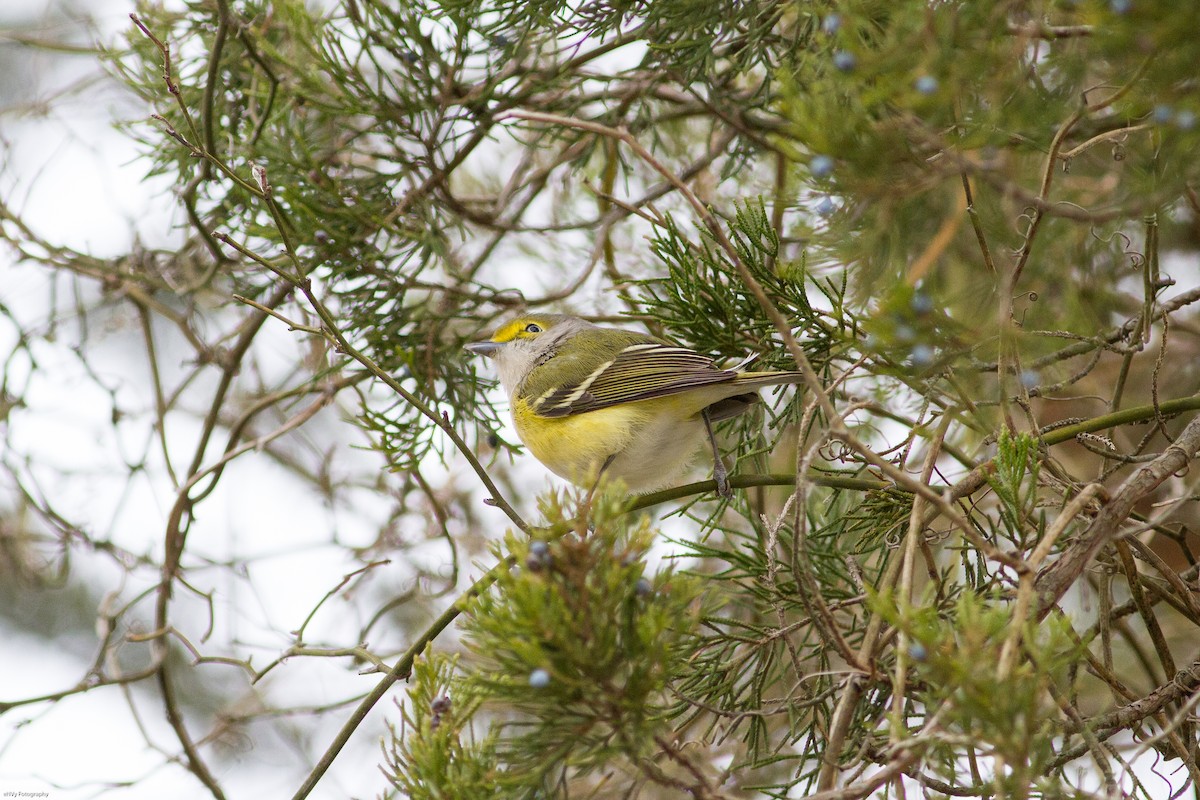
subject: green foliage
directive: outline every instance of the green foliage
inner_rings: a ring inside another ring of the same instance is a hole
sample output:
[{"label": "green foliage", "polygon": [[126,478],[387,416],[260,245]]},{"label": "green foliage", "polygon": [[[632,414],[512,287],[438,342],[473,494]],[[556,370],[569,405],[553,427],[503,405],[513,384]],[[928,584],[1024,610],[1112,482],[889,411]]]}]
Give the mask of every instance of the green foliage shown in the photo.
[{"label": "green foliage", "polygon": [[[1080,642],[1071,636],[1069,623],[1059,617],[1040,626],[1027,620],[1013,620],[1010,606],[973,593],[963,593],[954,605],[943,610],[898,604],[892,596],[877,596],[871,604],[909,638],[909,654],[921,689],[906,708],[922,707],[937,723],[927,723],[937,734],[913,728],[909,733],[926,735],[932,743],[929,761],[941,764],[950,780],[959,768],[955,737],[965,737],[1005,764],[1008,771],[1001,783],[1007,791],[1022,794],[1042,780],[1058,754],[1053,742],[1062,722],[1051,694],[1063,695],[1072,683],[1072,669],[1083,652]],[[1005,647],[1019,641],[1023,652],[1008,671],[1004,670]],[[1059,788],[1051,781],[1042,786],[1052,797]]]},{"label": "green foliage", "polygon": [[1038,494],[1038,478],[1040,470],[1039,443],[1036,437],[1028,434],[1012,434],[1006,429],[1002,429],[997,441],[997,454],[994,462],[995,470],[989,477],[989,483],[1000,502],[1000,509],[1008,537],[1021,542],[1021,531],[1038,532],[1038,524],[1031,524],[1031,517]]},{"label": "green foliage", "polygon": [[933,376],[975,349],[985,347],[990,343],[978,339],[978,329],[970,330],[937,305],[929,293],[906,284],[893,285],[887,294],[877,299],[871,315],[862,325],[867,334],[866,348],[886,360],[892,373],[899,376],[913,372]]},{"label": "green foliage", "polygon": [[[690,343],[699,343],[716,354],[730,358],[742,358],[748,353],[758,354],[755,369],[786,368],[788,356],[778,333],[744,283],[739,278],[727,254],[717,247],[708,231],[694,243],[669,215],[651,241],[651,248],[667,269],[665,275],[640,282],[642,307],[656,320],[669,321],[671,329]],[[818,366],[826,365],[837,337],[835,325],[844,337],[848,320],[838,316],[829,324],[809,301],[809,290],[822,290],[835,310],[842,307],[838,286],[813,281],[801,262],[781,262],[780,241],[761,200],[740,204],[728,226],[730,240],[743,264],[768,292],[792,327],[793,336],[803,337],[805,350]]]},{"label": "green foliage", "polygon": [[745,525],[718,525],[705,541],[681,540],[672,544],[699,561],[696,571],[720,586],[724,603],[710,614],[695,640],[691,668],[676,684],[681,697],[677,712],[707,738],[737,737],[745,746],[734,763],[745,784],[783,798],[798,787],[811,787],[821,761],[808,743],[820,741],[829,719],[821,699],[838,692],[837,658],[813,621],[816,606],[804,573],[809,573],[820,587],[820,604],[838,610],[841,634],[851,646],[859,646],[864,632],[858,612],[862,577],[872,586],[882,580],[896,543],[895,528],[911,509],[911,499],[894,492],[855,493],[813,489],[805,514],[805,542],[801,554],[792,515],[786,511]]},{"label": "green foliage", "polygon": [[[701,583],[668,567],[652,570],[646,561],[656,533],[647,519],[624,514],[624,500],[612,494],[567,510],[564,496],[550,495],[543,503],[551,539],[508,535],[495,554],[516,564],[467,607],[463,629],[470,656],[453,677],[447,669],[418,672],[418,685],[410,694],[410,707],[423,710],[444,693],[454,699],[454,711],[443,727],[430,727],[426,710],[413,711],[410,738],[425,738],[421,744],[394,744],[397,787],[436,786],[435,797],[462,797],[478,776],[487,773],[497,797],[532,797],[598,769],[608,772],[617,760],[645,770],[656,749],[654,738],[668,734],[670,710],[676,705],[666,689],[688,670],[691,641],[701,616]],[[485,754],[494,762],[489,770],[471,768],[468,774],[444,772],[440,783],[434,779],[445,760],[462,752],[458,737],[476,709],[493,722],[483,745],[472,750],[468,765]]]},{"label": "green foliage", "polygon": [[471,722],[482,701],[467,684],[456,678],[457,660],[433,653],[415,661],[407,703],[400,706],[403,723],[401,730],[393,730],[387,752],[388,778],[411,800],[447,800],[451,798],[513,798],[496,778],[496,738],[490,735],[481,741],[474,740]]},{"label": "green foliage", "polygon": [[[940,3],[921,7],[858,0],[831,5],[824,19],[837,18],[837,26],[814,37],[812,50],[798,52],[785,78],[782,112],[788,121],[792,158],[810,167],[817,154],[833,159],[829,173],[809,178],[817,191],[847,200],[827,224],[807,227],[813,264],[853,264],[861,297],[885,290],[925,255],[962,268],[934,270],[925,277],[927,292],[977,340],[993,335],[994,315],[983,313],[993,302],[981,288],[991,268],[1005,268],[1028,226],[1012,226],[1012,217],[1028,212],[1044,176],[1052,180],[1055,217],[1068,207],[1121,209],[1105,217],[1130,220],[1163,209],[1197,174],[1184,152],[1197,146],[1194,95],[1189,89],[1194,57],[1178,38],[1197,23],[1193,5],[1167,2],[1129,3],[1127,12],[1108,2]],[[1021,284],[1041,297],[1022,317],[1029,328],[1091,328],[1118,299],[1096,273],[1137,266],[1137,248],[1113,233],[1121,228],[1102,219],[1092,228],[1053,219]],[[964,179],[975,185],[973,210],[987,239],[992,264],[984,263],[976,233],[953,208],[962,197]],[[1063,292],[1063,264],[1074,265],[1071,281],[1083,294]],[[1047,164],[1047,151],[1059,130],[1072,133]],[[990,188],[1017,190],[1016,204],[996,200]],[[1085,35],[1054,35],[1053,30],[1094,25]],[[853,69],[838,69],[834,63],[843,52],[853,55]],[[1120,178],[1109,192],[1099,184],[1108,173]],[[947,237],[944,250],[930,250],[940,234]],[[1080,100],[1097,107],[1090,115]]]}]

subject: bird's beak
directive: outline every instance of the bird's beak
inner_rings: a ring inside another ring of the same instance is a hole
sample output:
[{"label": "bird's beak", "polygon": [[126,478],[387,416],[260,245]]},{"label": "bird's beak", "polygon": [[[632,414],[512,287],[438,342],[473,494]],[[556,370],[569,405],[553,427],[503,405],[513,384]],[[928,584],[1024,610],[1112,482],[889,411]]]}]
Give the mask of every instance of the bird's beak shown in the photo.
[{"label": "bird's beak", "polygon": [[491,341],[470,343],[464,346],[464,349],[474,354],[490,357],[494,357],[502,346],[502,343]]}]

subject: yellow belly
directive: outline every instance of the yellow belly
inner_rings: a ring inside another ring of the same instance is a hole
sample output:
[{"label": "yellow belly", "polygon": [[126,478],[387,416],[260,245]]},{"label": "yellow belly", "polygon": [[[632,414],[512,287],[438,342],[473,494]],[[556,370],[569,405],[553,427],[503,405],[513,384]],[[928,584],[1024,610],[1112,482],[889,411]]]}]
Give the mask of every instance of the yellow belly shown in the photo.
[{"label": "yellow belly", "polygon": [[675,398],[668,397],[636,402],[558,418],[539,417],[518,401],[513,407],[513,418],[518,435],[533,455],[554,473],[583,487],[593,486],[600,470],[611,455],[615,457],[605,472],[606,480],[621,479],[632,492],[647,492],[675,484],[689,465],[704,437],[703,422],[697,413],[682,415]]}]

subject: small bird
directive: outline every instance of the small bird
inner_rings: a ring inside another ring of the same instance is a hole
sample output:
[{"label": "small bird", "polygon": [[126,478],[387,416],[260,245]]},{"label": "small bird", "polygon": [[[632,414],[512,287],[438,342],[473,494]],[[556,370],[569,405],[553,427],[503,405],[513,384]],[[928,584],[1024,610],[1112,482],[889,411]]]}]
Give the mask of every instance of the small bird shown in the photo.
[{"label": "small bird", "polygon": [[526,314],[501,325],[489,340],[465,345],[468,351],[494,359],[501,383],[508,394],[517,434],[533,455],[554,473],[583,487],[595,487],[601,478],[620,479],[631,492],[647,493],[673,484],[689,466],[707,435],[714,457],[714,476],[721,496],[731,496],[727,473],[712,433],[712,423],[737,416],[759,401],[757,390],[767,386],[802,382],[801,372],[746,372],[719,367],[710,357],[642,333],[595,325],[575,316],[556,314]]}]

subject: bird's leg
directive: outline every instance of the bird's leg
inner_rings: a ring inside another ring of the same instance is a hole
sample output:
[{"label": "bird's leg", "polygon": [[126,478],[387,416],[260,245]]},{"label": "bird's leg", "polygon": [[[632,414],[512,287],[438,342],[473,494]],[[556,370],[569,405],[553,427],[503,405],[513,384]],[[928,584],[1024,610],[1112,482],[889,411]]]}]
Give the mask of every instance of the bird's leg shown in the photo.
[{"label": "bird's leg", "polygon": [[733,496],[728,478],[728,473],[722,459],[713,429],[708,409],[706,408],[701,415],[713,454],[714,465],[713,474],[717,487],[717,491],[720,496],[727,499]]},{"label": "bird's leg", "polygon": [[614,453],[607,457],[598,472],[596,479],[588,493],[585,501],[589,506],[600,485],[606,471],[618,455]]}]

